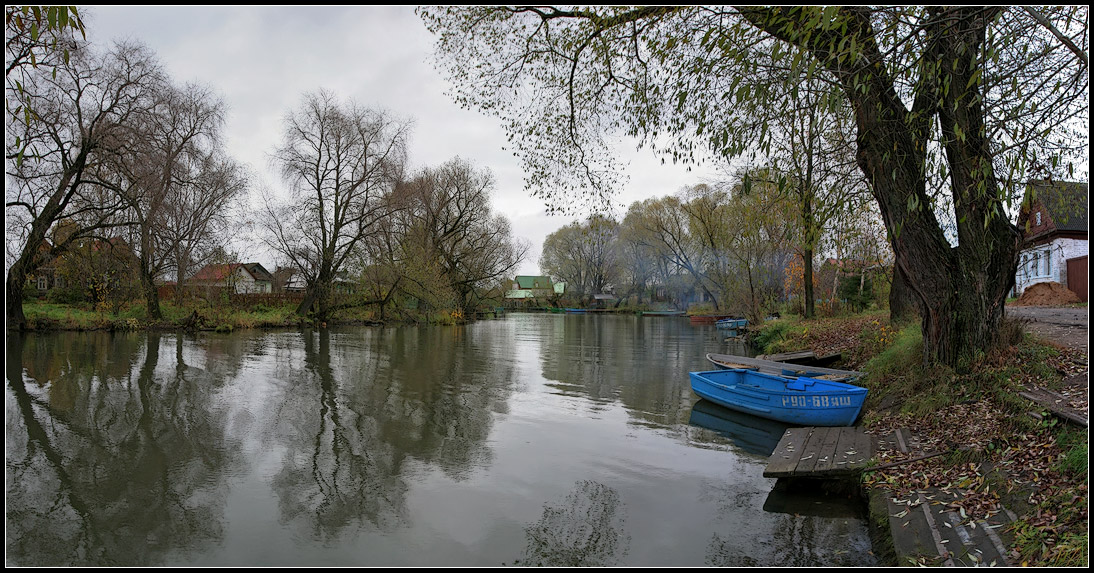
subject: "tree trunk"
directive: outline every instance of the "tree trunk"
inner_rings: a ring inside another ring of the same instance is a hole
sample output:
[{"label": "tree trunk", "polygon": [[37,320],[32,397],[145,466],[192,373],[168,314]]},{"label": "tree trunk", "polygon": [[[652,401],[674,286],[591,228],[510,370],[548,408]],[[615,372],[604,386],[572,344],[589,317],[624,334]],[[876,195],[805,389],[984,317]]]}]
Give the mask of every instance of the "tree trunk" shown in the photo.
[{"label": "tree trunk", "polygon": [[813,250],[807,247],[804,251],[803,260],[804,318],[813,318],[815,314],[815,297],[813,285]]},{"label": "tree trunk", "polygon": [[141,288],[145,299],[148,319],[157,321],[162,320],[162,314],[159,303],[158,292],[149,268],[148,262],[142,258],[140,265],[140,276]]},{"label": "tree trunk", "polygon": [[895,323],[902,323],[912,319],[916,311],[914,306],[916,302],[906,283],[906,280],[899,265],[894,265],[893,270],[893,274],[889,298],[890,312],[890,320]]},{"label": "tree trunk", "polygon": [[26,282],[27,273],[24,261],[20,257],[9,270],[6,282],[5,304],[6,308],[6,321],[8,329],[23,330],[27,324],[23,310],[23,289]]}]

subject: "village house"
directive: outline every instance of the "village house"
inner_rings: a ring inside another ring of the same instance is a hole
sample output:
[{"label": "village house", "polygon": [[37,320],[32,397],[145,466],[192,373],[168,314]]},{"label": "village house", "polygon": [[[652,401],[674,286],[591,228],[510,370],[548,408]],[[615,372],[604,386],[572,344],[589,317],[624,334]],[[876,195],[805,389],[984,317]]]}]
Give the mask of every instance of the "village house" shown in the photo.
[{"label": "village house", "polygon": [[203,267],[188,280],[189,284],[193,286],[222,287],[227,288],[236,293],[272,293],[274,278],[260,263],[229,263],[227,264],[209,264]]},{"label": "village house", "polygon": [[307,285],[303,275],[298,269],[291,267],[284,267],[278,266],[272,274],[273,278],[273,292],[285,292],[289,293],[300,292],[305,292]]},{"label": "village house", "polygon": [[132,287],[137,284],[136,268],[138,263],[127,242],[119,237],[107,239],[87,238],[72,242],[64,251],[58,254],[48,239],[39,248],[36,268],[28,277],[28,282],[41,296],[54,289],[82,289],[93,285],[117,287],[122,285]]},{"label": "village house", "polygon": [[549,276],[518,276],[507,286],[511,287],[504,294],[505,301],[518,302],[528,305],[539,302],[545,302],[554,297],[559,296],[565,291],[563,283],[554,284]]},{"label": "village house", "polygon": [[1035,181],[1030,183],[1017,222],[1023,237],[1019,255],[1019,264],[1015,279],[1014,296],[1021,296],[1030,285],[1045,282],[1060,283],[1078,295],[1083,302],[1087,302],[1088,246],[1088,183]]}]

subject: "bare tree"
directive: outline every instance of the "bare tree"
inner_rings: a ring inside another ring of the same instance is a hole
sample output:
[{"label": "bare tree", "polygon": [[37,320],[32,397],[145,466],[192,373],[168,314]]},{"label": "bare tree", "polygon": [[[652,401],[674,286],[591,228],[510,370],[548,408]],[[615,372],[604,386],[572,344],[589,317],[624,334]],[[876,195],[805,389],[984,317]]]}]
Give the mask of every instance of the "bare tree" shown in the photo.
[{"label": "bare tree", "polygon": [[465,314],[473,310],[476,297],[483,289],[495,284],[519,265],[528,250],[527,243],[513,237],[509,221],[504,216],[492,214],[490,195],[495,181],[488,170],[476,170],[469,162],[456,158],[435,169],[424,169],[407,184],[408,215],[412,221],[404,238],[406,248],[419,256],[405,257],[405,264],[419,267],[419,271],[431,269],[444,288],[450,291],[456,308]]},{"label": "bare tree", "polygon": [[86,46],[72,52],[67,62],[59,61],[53,70],[24,65],[12,69],[6,77],[6,239],[11,262],[7,275],[6,307],[8,328],[21,328],[26,325],[22,309],[22,294],[27,275],[41,263],[40,252],[48,246],[46,240],[57,223],[66,221],[66,232],[53,245],[57,252],[63,251],[67,245],[101,231],[129,223],[121,215],[127,205],[111,190],[117,149],[138,114],[145,112],[151,103],[152,91],[163,75],[149,51],[130,45],[118,45],[104,55],[93,54]]},{"label": "bare tree", "polygon": [[303,316],[312,311],[317,321],[326,321],[332,312],[331,297],[334,279],[366,237],[379,231],[378,222],[390,212],[386,198],[403,175],[409,124],[389,117],[386,113],[364,108],[354,103],[340,105],[333,94],[320,91],[305,95],[302,106],[286,115],[282,144],[275,150],[273,160],[293,193],[293,199],[282,201],[267,195],[265,222],[267,244],[302,272],[308,284],[306,297],[296,311]]},{"label": "bare tree", "polygon": [[192,253],[197,244],[208,239],[211,231],[220,223],[229,204],[246,187],[238,167],[226,155],[219,141],[224,119],[224,104],[207,89],[194,85],[178,88],[165,81],[156,88],[154,106],[139,116],[139,120],[128,133],[127,152],[121,157],[117,191],[127,200],[134,222],[134,248],[138,255],[141,284],[149,318],[161,319],[156,282],[172,269],[178,274],[180,261]]}]

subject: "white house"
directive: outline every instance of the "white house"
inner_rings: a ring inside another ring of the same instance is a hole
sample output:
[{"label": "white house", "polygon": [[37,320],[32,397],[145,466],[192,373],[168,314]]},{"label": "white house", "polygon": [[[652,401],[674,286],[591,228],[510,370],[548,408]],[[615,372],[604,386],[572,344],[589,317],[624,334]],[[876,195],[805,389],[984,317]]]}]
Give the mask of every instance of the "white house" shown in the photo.
[{"label": "white house", "polygon": [[1034,181],[1029,184],[1017,224],[1023,236],[1014,292],[1019,297],[1030,285],[1050,281],[1065,285],[1085,302],[1087,298],[1088,250],[1088,183]]},{"label": "white house", "polygon": [[235,293],[271,293],[273,278],[260,263],[231,263],[229,264],[209,264],[198,271],[190,280],[190,284],[223,287],[231,288]]}]

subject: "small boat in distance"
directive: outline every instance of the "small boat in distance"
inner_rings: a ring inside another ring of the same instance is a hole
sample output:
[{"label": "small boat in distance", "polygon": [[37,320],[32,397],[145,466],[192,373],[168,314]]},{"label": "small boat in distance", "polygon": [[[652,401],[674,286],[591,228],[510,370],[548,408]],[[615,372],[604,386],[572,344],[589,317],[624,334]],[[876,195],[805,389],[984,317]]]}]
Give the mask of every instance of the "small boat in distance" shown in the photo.
[{"label": "small boat in distance", "polygon": [[867,389],[840,382],[801,376],[783,376],[742,368],[689,373],[693,391],[702,398],[734,410],[798,426],[849,426],[854,424],[864,404]]},{"label": "small boat in distance", "polygon": [[729,315],[689,315],[689,321],[694,325],[714,325],[719,320],[731,318]]},{"label": "small boat in distance", "polygon": [[645,317],[681,317],[685,315],[685,311],[667,310],[663,310],[659,311],[639,311],[640,316]]},{"label": "small boat in distance", "polygon": [[748,323],[747,319],[743,318],[727,318],[723,319],[717,320],[715,324],[718,329],[728,329],[737,330],[746,327]]}]

